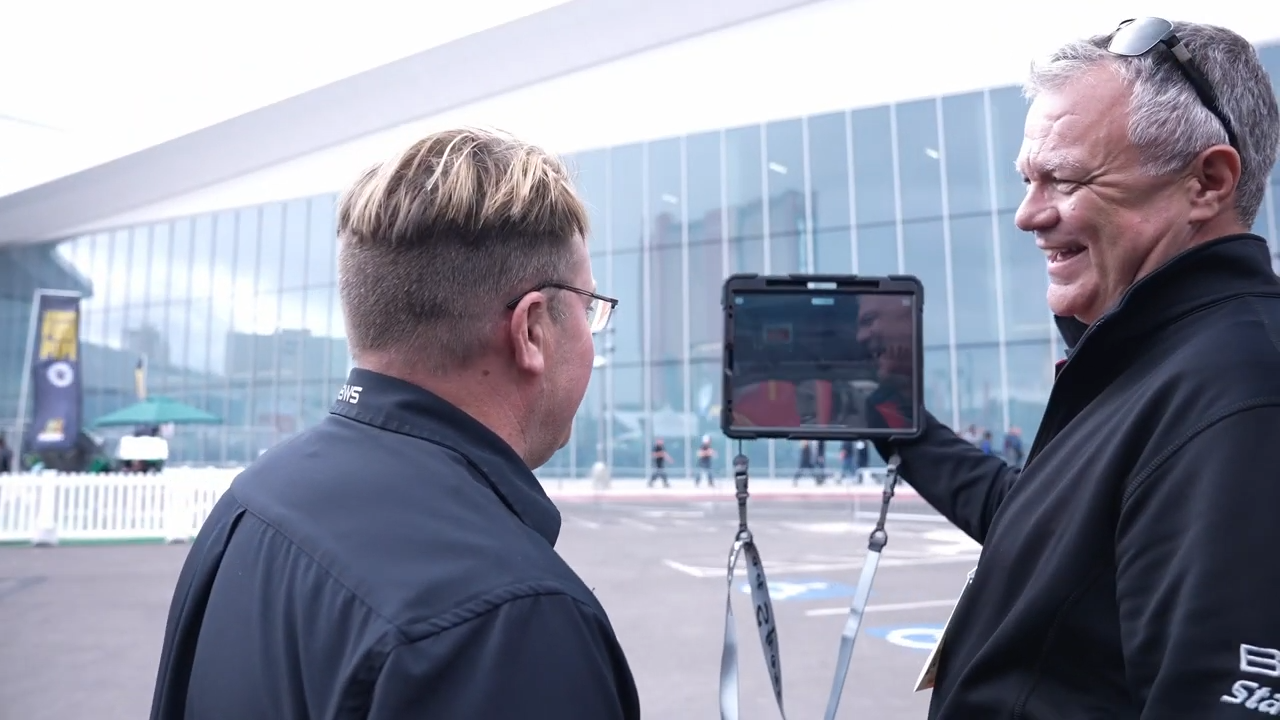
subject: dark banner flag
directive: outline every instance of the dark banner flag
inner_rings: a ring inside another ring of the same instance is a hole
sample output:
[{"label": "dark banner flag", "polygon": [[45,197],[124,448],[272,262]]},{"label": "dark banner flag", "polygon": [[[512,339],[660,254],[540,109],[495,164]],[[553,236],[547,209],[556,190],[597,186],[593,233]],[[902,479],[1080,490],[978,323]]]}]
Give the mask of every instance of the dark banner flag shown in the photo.
[{"label": "dark banner flag", "polygon": [[36,297],[37,306],[36,333],[31,363],[32,415],[30,435],[34,452],[72,448],[82,428],[82,389],[80,377],[80,298],[76,296],[38,293]]}]

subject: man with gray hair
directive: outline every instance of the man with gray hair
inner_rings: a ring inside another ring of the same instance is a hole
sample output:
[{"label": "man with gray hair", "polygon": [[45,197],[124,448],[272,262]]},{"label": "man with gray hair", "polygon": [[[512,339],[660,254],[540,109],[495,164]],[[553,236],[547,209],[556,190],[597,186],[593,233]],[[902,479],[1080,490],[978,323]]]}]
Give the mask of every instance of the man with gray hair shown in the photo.
[{"label": "man with gray hair", "polygon": [[595,359],[592,335],[605,328],[617,301],[596,293],[586,246],[588,215],[561,160],[532,145],[499,133],[467,128],[432,134],[361,176],[338,202],[339,286],[355,366],[320,425],[269,451],[236,479],[201,529],[179,579],[170,612],[151,717],[155,720],[484,718],[632,720],[639,717],[638,695],[624,654],[599,600],[555,551],[561,516],[532,472],[567,443]]},{"label": "man with gray hair", "polygon": [[1069,348],[1022,471],[976,449],[931,417],[921,439],[894,447],[879,443],[881,454],[900,453],[902,475],[934,507],[983,545],[981,557],[918,686],[934,688],[929,717],[935,720],[1087,718],[1238,718],[1280,714],[1280,567],[1272,553],[1280,544],[1280,441],[1280,288],[1265,240],[1251,233],[1280,144],[1280,115],[1269,78],[1248,41],[1221,27],[1146,18],[1124,22],[1114,32],[1067,44],[1033,70],[1025,91],[1031,101],[1018,166],[1027,188],[1015,221],[1045,253],[1049,278],[1048,302]]}]

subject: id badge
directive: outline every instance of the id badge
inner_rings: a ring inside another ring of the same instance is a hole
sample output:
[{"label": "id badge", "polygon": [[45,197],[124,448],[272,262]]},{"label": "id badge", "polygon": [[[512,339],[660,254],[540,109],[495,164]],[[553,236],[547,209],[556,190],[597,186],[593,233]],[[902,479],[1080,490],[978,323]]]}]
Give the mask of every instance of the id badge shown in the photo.
[{"label": "id badge", "polygon": [[934,647],[931,651],[917,680],[915,687],[916,692],[933,688],[935,684],[938,662],[955,609],[972,583],[977,567],[969,571],[966,582],[951,611]]}]

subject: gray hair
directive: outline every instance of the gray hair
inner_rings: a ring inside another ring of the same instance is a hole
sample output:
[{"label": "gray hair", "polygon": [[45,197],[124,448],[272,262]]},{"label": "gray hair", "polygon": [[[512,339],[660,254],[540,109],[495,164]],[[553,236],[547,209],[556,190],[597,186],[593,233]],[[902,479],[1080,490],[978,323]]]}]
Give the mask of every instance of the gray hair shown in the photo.
[{"label": "gray hair", "polygon": [[[1111,34],[1074,41],[1059,48],[1044,63],[1034,63],[1023,92],[1031,100],[1040,92],[1055,90],[1103,63],[1112,67],[1131,90],[1129,139],[1144,157],[1144,171],[1153,176],[1175,174],[1206,148],[1229,141],[1223,124],[1206,108],[1168,50],[1159,49],[1139,57],[1120,57],[1106,50]],[[1217,95],[1220,108],[1231,121],[1238,136],[1242,170],[1236,193],[1235,209],[1242,224],[1251,228],[1264,199],[1266,186],[1280,146],[1280,114],[1271,81],[1252,44],[1236,33],[1218,26],[1173,21],[1174,30]]]},{"label": "gray hair", "polygon": [[[494,326],[509,301],[543,282],[565,282],[588,235],[588,213],[562,160],[547,151],[504,134],[473,128],[459,128],[426,136],[392,159],[366,170],[341,197],[338,204],[338,282],[351,353],[386,352],[414,358],[432,372],[441,374],[475,359],[491,343]],[[558,321],[567,316],[552,299],[552,315]]]}]

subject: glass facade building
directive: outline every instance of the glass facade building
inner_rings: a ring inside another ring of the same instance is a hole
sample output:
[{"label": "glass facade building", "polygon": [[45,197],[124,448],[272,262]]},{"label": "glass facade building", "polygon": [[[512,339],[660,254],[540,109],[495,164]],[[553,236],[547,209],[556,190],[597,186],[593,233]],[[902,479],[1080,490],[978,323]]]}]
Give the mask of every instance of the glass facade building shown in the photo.
[{"label": "glass facade building", "polygon": [[[621,299],[609,333],[597,345],[609,361],[595,372],[571,443],[540,471],[545,478],[584,476],[601,454],[619,476],[645,476],[654,438],[664,439],[675,478],[690,471],[700,436],[715,437],[722,472],[735,451],[718,431],[722,321],[719,303],[722,278],[733,272],[910,273],[925,283],[926,407],[952,426],[978,425],[1000,436],[1015,424],[1030,438],[1039,424],[1062,348],[1045,303],[1047,284],[1043,255],[1012,220],[1025,190],[1014,167],[1027,106],[1017,87],[1004,87],[586,151],[569,157],[592,215],[591,255],[600,291]],[[112,230],[44,246],[0,248],[0,426],[14,422],[32,291],[39,286],[84,291],[84,415],[91,420],[134,400],[133,366],[143,354],[149,359],[149,392],[186,401],[224,418],[223,425],[181,429],[171,443],[176,461],[239,465],[323,417],[350,368],[335,280],[334,194]],[[793,474],[798,453],[788,442],[747,443],[755,473]],[[1280,223],[1280,173],[1275,174],[1254,231],[1274,240]],[[1280,79],[1280,45],[1260,50],[1273,76]]]}]

